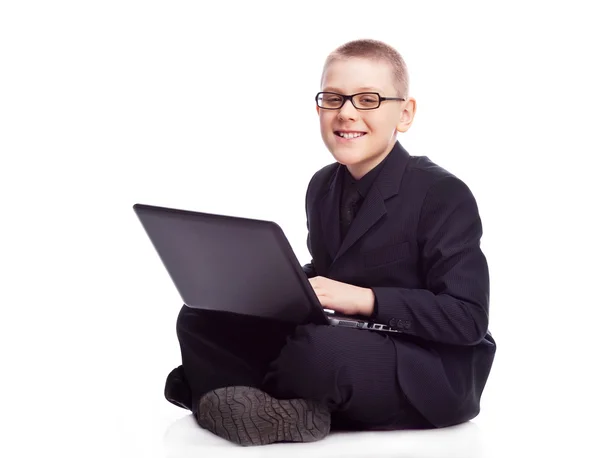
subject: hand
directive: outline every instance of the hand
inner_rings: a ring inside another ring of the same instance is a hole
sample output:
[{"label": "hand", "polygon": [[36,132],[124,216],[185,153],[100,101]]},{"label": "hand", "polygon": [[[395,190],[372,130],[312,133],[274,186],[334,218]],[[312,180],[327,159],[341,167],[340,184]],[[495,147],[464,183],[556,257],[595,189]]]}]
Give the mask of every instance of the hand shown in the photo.
[{"label": "hand", "polygon": [[309,279],[312,286],[322,306],[324,307],[346,315],[362,315],[369,316],[373,313],[374,299],[374,295],[372,290],[368,288],[363,288],[337,281],[322,276],[318,276]]}]

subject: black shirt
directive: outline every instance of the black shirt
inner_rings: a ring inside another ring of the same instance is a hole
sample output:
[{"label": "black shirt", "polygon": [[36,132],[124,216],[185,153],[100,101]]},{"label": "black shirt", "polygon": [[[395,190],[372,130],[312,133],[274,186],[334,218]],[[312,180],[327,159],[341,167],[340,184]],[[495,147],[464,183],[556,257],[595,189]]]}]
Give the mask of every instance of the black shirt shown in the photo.
[{"label": "black shirt", "polygon": [[[358,192],[360,196],[355,206],[355,210],[354,215],[356,215],[366,196],[372,186],[389,155],[384,160],[371,170],[359,180],[355,179],[348,170],[346,166],[344,166],[344,176],[341,203],[345,202],[350,193]],[[344,239],[345,235],[342,225],[340,225],[341,234]],[[340,222],[343,220],[342,215],[340,215]],[[344,209],[340,208],[340,212]]]}]

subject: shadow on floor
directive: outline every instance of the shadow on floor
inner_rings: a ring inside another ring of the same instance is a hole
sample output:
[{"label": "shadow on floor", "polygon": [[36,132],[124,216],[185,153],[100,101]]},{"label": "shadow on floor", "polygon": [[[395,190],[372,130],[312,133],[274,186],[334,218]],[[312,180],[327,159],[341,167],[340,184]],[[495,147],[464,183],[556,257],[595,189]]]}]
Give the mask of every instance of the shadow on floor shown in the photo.
[{"label": "shadow on floor", "polygon": [[241,456],[247,457],[258,456],[262,457],[275,456],[314,458],[359,457],[462,458],[479,458],[483,456],[483,446],[480,431],[477,425],[472,422],[446,428],[431,430],[420,430],[369,432],[333,432],[322,441],[311,443],[283,443],[252,447],[242,447],[222,439],[199,427],[192,415],[187,415],[172,423],[167,429],[163,438],[166,458],[191,458],[216,456],[223,458]]}]

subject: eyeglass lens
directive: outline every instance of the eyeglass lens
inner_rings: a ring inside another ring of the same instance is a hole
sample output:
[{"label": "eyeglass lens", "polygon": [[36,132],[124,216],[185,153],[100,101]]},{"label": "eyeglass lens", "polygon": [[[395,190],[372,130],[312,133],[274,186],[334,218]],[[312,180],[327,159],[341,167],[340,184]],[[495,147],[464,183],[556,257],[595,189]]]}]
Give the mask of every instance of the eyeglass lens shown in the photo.
[{"label": "eyeglass lens", "polygon": [[[355,107],[359,109],[372,109],[378,107],[380,103],[379,96],[377,93],[361,93],[353,95],[352,102]],[[320,93],[318,99],[318,104],[321,108],[332,109],[337,109],[341,108],[345,100],[341,95],[333,93]]]}]

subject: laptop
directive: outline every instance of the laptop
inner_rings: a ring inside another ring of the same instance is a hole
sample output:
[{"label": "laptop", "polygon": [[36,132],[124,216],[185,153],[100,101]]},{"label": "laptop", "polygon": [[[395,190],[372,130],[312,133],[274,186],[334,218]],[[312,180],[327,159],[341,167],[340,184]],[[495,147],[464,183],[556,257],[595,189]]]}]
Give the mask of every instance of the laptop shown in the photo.
[{"label": "laptop", "polygon": [[213,310],[260,317],[297,324],[309,323],[348,327],[385,332],[401,332],[388,326],[370,321],[366,317],[348,316],[323,308],[280,226],[276,222],[162,207],[137,203],[133,207],[135,212],[186,306],[193,308]]}]

